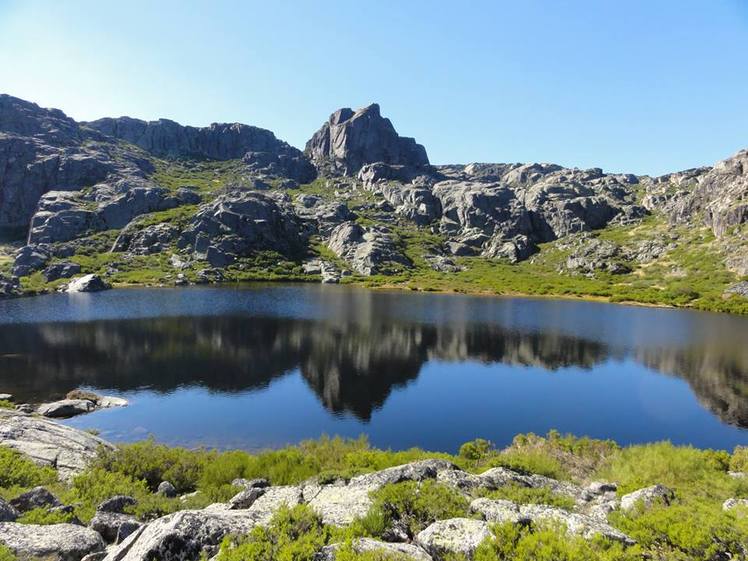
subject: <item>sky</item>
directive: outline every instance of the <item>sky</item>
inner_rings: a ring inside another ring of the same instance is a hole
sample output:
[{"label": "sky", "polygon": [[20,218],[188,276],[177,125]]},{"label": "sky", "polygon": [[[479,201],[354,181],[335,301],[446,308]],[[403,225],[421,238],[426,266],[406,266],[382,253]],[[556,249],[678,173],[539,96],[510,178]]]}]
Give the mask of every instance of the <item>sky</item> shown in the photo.
[{"label": "sky", "polygon": [[427,148],[431,163],[510,162],[542,162],[652,175],[711,164],[748,146],[748,0],[350,0],[176,1],[0,0],[0,91],[61,110],[78,120],[125,115],[149,120],[163,117],[199,127],[215,122],[241,122],[270,129],[279,137],[300,148],[335,109],[379,103],[400,134],[414,137]]}]

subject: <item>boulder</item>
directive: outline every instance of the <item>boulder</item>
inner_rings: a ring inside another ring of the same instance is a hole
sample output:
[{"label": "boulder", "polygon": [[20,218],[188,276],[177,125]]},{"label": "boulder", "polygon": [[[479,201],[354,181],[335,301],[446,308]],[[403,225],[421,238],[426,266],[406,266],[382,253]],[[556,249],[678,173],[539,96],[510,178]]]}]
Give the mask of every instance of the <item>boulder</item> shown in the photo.
[{"label": "boulder", "polygon": [[209,558],[216,554],[219,546],[224,537],[228,535],[244,535],[250,532],[257,523],[256,517],[248,510],[191,510],[181,511],[158,519],[136,530],[110,551],[105,559],[109,561],[151,561],[155,559],[162,561],[184,561],[188,559],[197,559],[204,555]]},{"label": "boulder", "polygon": [[28,245],[23,247],[16,252],[13,269],[14,276],[26,276],[44,267],[51,257],[49,251],[45,246]]},{"label": "boulder", "polygon": [[143,525],[133,516],[114,512],[98,511],[94,516],[90,522],[89,527],[101,535],[104,540],[108,543],[120,543]]},{"label": "boulder", "polygon": [[345,526],[350,524],[357,518],[364,517],[372,505],[370,493],[378,487],[374,485],[360,484],[352,484],[343,486],[331,485],[305,487],[303,496],[305,502],[321,516],[323,523],[335,526]]},{"label": "boulder", "polygon": [[109,408],[124,407],[130,404],[126,399],[118,397],[112,396],[101,396],[98,401],[96,405],[100,408]]},{"label": "boulder", "polygon": [[379,227],[365,228],[354,222],[346,222],[333,229],[327,246],[339,257],[347,261],[353,270],[362,275],[368,276],[376,274],[386,273],[392,265],[400,268],[411,266],[410,261],[403,255],[386,229]]},{"label": "boulder", "polygon": [[40,405],[37,410],[40,415],[53,418],[67,418],[91,412],[97,407],[92,401],[81,399],[66,399],[59,401]]},{"label": "boulder", "polygon": [[96,274],[87,274],[70,282],[65,290],[68,293],[83,293],[98,292],[110,289],[112,287]]},{"label": "boulder", "polygon": [[16,520],[20,515],[19,511],[15,507],[4,500],[5,499],[0,498],[0,522],[12,522]]},{"label": "boulder", "polygon": [[479,545],[486,539],[491,539],[492,535],[486,522],[479,520],[463,518],[455,518],[435,522],[419,533],[416,537],[415,542],[436,560],[441,560],[456,555],[464,555],[470,560]]},{"label": "boulder", "polygon": [[0,298],[7,298],[17,296],[21,294],[20,283],[18,277],[7,277],[4,275],[0,274]]},{"label": "boulder", "polygon": [[63,425],[44,418],[11,410],[0,409],[0,445],[14,449],[27,456],[37,464],[55,466],[61,478],[67,480],[84,470],[87,464],[95,458],[99,447],[112,448],[111,444],[87,432]]},{"label": "boulder", "polygon": [[202,205],[178,240],[178,247],[192,252],[196,259],[207,259],[211,257],[213,266],[222,267],[232,262],[235,258],[264,250],[275,251],[283,255],[292,256],[300,252],[305,243],[305,234],[300,221],[293,211],[289,196],[284,194],[234,190],[216,198],[212,202]]},{"label": "boulder", "polygon": [[312,137],[306,144],[305,153],[319,169],[354,176],[366,164],[377,162],[388,164],[405,166],[418,169],[427,167],[429,163],[424,147],[416,143],[414,139],[399,136],[389,120],[381,116],[379,105],[373,104],[356,111],[346,108],[341,109],[332,114],[328,120]]},{"label": "boulder", "polygon": [[50,508],[63,506],[62,504],[53,494],[43,487],[38,486],[18,496],[10,501],[11,506],[20,512],[26,512],[38,508]]},{"label": "boulder", "polygon": [[748,281],[741,281],[728,286],[725,290],[723,294],[725,297],[736,296],[746,298],[748,298]]},{"label": "boulder", "polygon": [[257,499],[264,494],[266,488],[260,487],[247,487],[229,500],[229,509],[235,510],[236,509],[246,509],[252,506]]},{"label": "boulder", "polygon": [[173,484],[168,481],[162,481],[159,485],[156,492],[159,494],[164,496],[168,498],[172,498],[177,496],[177,491]]},{"label": "boulder", "polygon": [[142,227],[135,221],[122,230],[115,241],[111,251],[116,252],[128,252],[137,255],[147,255],[156,253],[160,253],[168,249],[172,243],[176,240],[180,232],[176,227],[166,223],[161,223],[148,226]]},{"label": "boulder", "polygon": [[376,472],[355,477],[350,481],[349,485],[370,486],[377,488],[389,484],[398,483],[404,481],[422,481],[428,479],[435,479],[439,474],[459,470],[456,466],[449,461],[438,459],[427,459],[389,468]]},{"label": "boulder", "polygon": [[30,558],[54,561],[79,561],[91,553],[104,551],[105,545],[100,535],[91,529],[71,524],[37,525],[8,522],[0,523],[0,542],[10,549],[15,555],[22,559]]},{"label": "boulder", "polygon": [[637,504],[641,504],[645,508],[649,508],[657,503],[661,503],[668,505],[674,500],[675,496],[674,492],[670,489],[662,485],[658,484],[632,492],[621,497],[620,504],[620,508],[624,511],[628,511],[634,508]]},{"label": "boulder", "polygon": [[137,500],[133,497],[124,495],[116,495],[104,501],[97,506],[97,512],[120,513],[124,513],[124,509],[128,507],[134,506],[137,504]]},{"label": "boulder", "polygon": [[[388,555],[400,560],[402,558],[410,559],[414,561],[431,561],[431,556],[426,553],[423,549],[415,545],[404,543],[393,543],[385,542],[370,538],[358,538],[351,541],[350,547],[355,553],[360,554],[371,552],[381,553],[385,560]],[[315,561],[335,561],[337,552],[342,548],[342,544],[334,544],[325,547],[315,556]]]},{"label": "boulder", "polygon": [[80,264],[67,262],[63,262],[54,264],[46,268],[43,272],[43,276],[47,282],[51,282],[60,279],[73,277],[81,272]]}]

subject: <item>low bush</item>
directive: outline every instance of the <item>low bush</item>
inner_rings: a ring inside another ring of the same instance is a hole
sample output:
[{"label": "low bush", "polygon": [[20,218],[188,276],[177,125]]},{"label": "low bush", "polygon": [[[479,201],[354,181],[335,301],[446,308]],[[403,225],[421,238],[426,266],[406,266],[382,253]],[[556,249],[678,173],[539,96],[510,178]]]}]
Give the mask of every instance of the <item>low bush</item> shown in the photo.
[{"label": "low bush", "polygon": [[638,547],[626,548],[620,544],[607,539],[599,538],[591,540],[568,535],[565,528],[552,526],[532,528],[513,524],[502,524],[491,527],[495,539],[489,539],[480,545],[475,553],[474,561],[634,561],[643,559]]},{"label": "low bush", "polygon": [[14,450],[9,448],[0,446],[0,488],[26,488],[53,483],[58,479],[55,470],[50,467],[42,467],[37,465],[27,458]]},{"label": "low bush", "polygon": [[17,558],[13,552],[9,548],[2,544],[0,544],[0,561],[17,561]]},{"label": "low bush", "polygon": [[44,508],[36,508],[22,514],[17,520],[18,523],[29,524],[48,525],[73,522],[76,518],[74,512],[51,511]]},{"label": "low bush", "polygon": [[0,408],[5,409],[15,409],[15,405],[11,402],[7,400],[0,400]]},{"label": "low bush", "polygon": [[218,561],[313,561],[317,552],[331,541],[332,532],[330,528],[324,526],[319,515],[306,505],[299,505],[292,508],[282,507],[276,512],[267,527],[256,527],[244,538],[226,538],[222,544],[218,556]]},{"label": "low bush", "polygon": [[554,493],[548,488],[532,488],[526,487],[516,484],[509,484],[495,490],[479,490],[476,494],[485,498],[509,500],[518,504],[541,504],[555,506],[567,510],[572,510],[575,505],[574,499],[568,496]]},{"label": "low bush", "polygon": [[732,455],[729,462],[729,470],[737,472],[748,472],[748,446],[737,446]]},{"label": "low bush", "polygon": [[361,529],[361,534],[379,537],[396,523],[412,537],[435,521],[449,518],[469,516],[469,502],[459,491],[431,480],[420,482],[408,481],[386,485],[372,494],[373,504],[368,514],[357,522],[356,526]]}]

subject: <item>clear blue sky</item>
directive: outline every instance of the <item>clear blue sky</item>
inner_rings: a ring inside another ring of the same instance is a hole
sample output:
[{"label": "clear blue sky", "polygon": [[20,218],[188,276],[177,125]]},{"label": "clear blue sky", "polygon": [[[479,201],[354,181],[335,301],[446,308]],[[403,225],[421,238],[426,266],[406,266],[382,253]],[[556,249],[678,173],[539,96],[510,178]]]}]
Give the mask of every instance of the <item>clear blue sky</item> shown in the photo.
[{"label": "clear blue sky", "polygon": [[268,128],[300,148],[334,109],[344,106],[360,107],[376,100],[401,134],[412,136],[425,145],[433,163],[540,161],[618,171],[656,174],[712,163],[748,146],[748,0],[588,0],[440,1],[401,0],[156,1],[0,0],[0,91],[58,108],[79,120],[124,114],[145,119],[167,117],[192,126],[234,120]]}]

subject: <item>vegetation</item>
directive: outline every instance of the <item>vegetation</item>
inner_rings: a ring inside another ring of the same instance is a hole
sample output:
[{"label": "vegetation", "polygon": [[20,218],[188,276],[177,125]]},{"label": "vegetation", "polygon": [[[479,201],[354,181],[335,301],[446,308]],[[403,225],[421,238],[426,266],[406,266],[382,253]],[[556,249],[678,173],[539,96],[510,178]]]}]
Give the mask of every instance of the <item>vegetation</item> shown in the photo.
[{"label": "vegetation", "polygon": [[[676,493],[674,501],[610,514],[610,523],[639,542],[629,549],[605,539],[586,540],[569,536],[562,527],[497,525],[492,530],[497,539],[485,542],[476,553],[476,560],[662,560],[744,559],[748,535],[748,513],[737,509],[723,512],[722,503],[729,498],[748,498],[748,479],[729,476],[729,470],[746,470],[746,447],[737,447],[733,453],[660,443],[621,448],[613,442],[563,435],[553,431],[546,436],[518,435],[507,449],[499,450],[481,438],[463,445],[457,455],[416,450],[394,451],[373,449],[364,438],[352,440],[327,437],[276,450],[254,454],[238,451],[187,450],[160,445],[150,440],[101,451],[95,463],[69,484],[58,483],[53,469],[38,466],[8,448],[0,448],[0,495],[8,500],[37,485],[47,486],[63,503],[75,506],[72,514],[35,510],[23,515],[21,523],[55,523],[74,516],[87,523],[100,501],[117,494],[134,495],[139,504],[129,510],[143,521],[185,508],[201,508],[215,501],[225,501],[240,490],[231,485],[232,479],[265,477],[273,484],[296,484],[314,477],[321,481],[331,481],[426,458],[444,458],[475,474],[495,466],[509,466],[581,484],[593,481],[617,481],[620,495],[655,484],[667,485]],[[343,543],[340,558],[352,561],[373,561],[391,558],[379,553],[357,554],[351,547],[352,538],[367,536],[382,538],[394,525],[412,537],[436,519],[471,516],[467,498],[452,488],[430,479],[419,483],[407,481],[382,487],[372,494],[372,506],[368,514],[344,529],[323,526],[318,516],[305,505],[279,511],[268,527],[255,529],[250,535],[225,540],[219,558],[226,561],[262,559],[308,560],[322,545]],[[569,498],[547,490],[508,485],[495,491],[477,490],[475,496],[506,499],[519,503],[547,504],[569,509],[574,505]],[[169,499],[153,492],[161,481],[170,480],[181,494],[191,493],[191,497]]]},{"label": "vegetation", "polygon": [[0,544],[0,561],[17,561],[17,558],[9,548],[2,544]]}]

